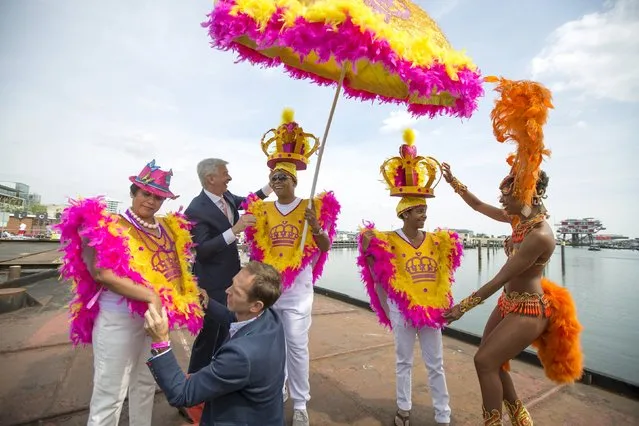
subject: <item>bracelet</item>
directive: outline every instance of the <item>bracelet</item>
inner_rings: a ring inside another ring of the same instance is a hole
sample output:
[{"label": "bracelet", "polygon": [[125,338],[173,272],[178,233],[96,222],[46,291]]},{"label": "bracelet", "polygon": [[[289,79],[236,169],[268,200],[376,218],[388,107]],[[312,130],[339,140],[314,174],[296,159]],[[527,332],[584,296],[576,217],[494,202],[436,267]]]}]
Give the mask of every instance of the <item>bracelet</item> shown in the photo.
[{"label": "bracelet", "polygon": [[152,343],[151,348],[152,349],[162,349],[169,348],[170,346],[170,341],[165,341],[163,342],[156,342]]},{"label": "bracelet", "polygon": [[452,180],[450,183],[451,187],[453,188],[454,192],[459,194],[460,195],[464,195],[467,191],[467,187],[463,184],[455,177],[454,176]]},{"label": "bracelet", "polygon": [[459,303],[460,309],[463,314],[480,304],[484,302],[483,301],[481,297],[477,296],[475,292],[474,291],[471,295],[464,299]]}]

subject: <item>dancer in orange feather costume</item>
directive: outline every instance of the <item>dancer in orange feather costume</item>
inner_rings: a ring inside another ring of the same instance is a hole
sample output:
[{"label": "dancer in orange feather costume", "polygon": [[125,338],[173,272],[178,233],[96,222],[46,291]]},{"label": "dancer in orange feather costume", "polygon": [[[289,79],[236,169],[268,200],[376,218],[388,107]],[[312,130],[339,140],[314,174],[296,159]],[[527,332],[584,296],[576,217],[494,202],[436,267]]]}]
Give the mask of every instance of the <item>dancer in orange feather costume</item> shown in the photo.
[{"label": "dancer in orange feather costume", "polygon": [[487,322],[480,346],[475,356],[475,364],[482,393],[484,426],[502,425],[502,403],[507,407],[512,425],[533,425],[532,418],[517,395],[509,371],[509,361],[532,344],[538,350],[537,354],[548,378],[559,383],[571,383],[582,376],[583,360],[579,339],[582,328],[578,321],[574,301],[567,290],[542,277],[544,268],[554,252],[555,240],[551,227],[546,221],[547,213],[542,201],[545,197],[549,178],[540,168],[543,157],[551,154],[544,146],[543,128],[552,105],[550,91],[539,83],[528,81],[514,81],[489,76],[486,81],[498,84],[496,90],[500,95],[491,114],[495,137],[500,142],[513,141],[517,146],[517,152],[509,156],[510,172],[500,185],[502,209],[486,204],[473,195],[452,173],[448,164],[443,165],[445,179],[471,208],[497,221],[510,223],[513,229],[511,237],[506,240],[505,248],[508,259],[506,263],[493,279],[444,314],[449,322],[453,322],[503,287],[503,292]]}]

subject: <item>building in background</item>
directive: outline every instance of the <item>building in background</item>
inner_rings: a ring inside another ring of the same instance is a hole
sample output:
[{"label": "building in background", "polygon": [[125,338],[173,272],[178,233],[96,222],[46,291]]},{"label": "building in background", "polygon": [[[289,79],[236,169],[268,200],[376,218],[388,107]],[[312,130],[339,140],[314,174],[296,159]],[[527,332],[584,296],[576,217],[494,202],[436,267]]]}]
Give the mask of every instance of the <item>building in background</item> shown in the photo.
[{"label": "building in background", "polygon": [[122,204],[122,202],[111,198],[106,197],[105,199],[107,207],[107,211],[114,214],[118,214],[119,212],[120,204]]},{"label": "building in background", "polygon": [[472,238],[475,236],[474,231],[466,229],[451,229],[451,231],[456,232],[459,236],[460,240],[461,239],[465,246],[469,244],[470,244]]},{"label": "building in background", "polygon": [[556,224],[557,228],[556,233],[561,236],[561,240],[565,241],[573,246],[586,245],[592,245],[594,241],[596,233],[606,229],[600,220],[593,218],[585,218],[581,219],[565,219]]},{"label": "building in background", "polygon": [[25,207],[26,201],[25,199],[20,197],[19,191],[13,186],[8,185],[8,183],[4,183],[0,182],[0,211],[9,210],[13,210],[17,208],[21,208]]},{"label": "building in background", "polygon": [[31,193],[29,185],[18,182],[0,182],[0,210],[13,209],[20,207],[27,211],[30,207],[41,203],[41,196],[36,193]]}]

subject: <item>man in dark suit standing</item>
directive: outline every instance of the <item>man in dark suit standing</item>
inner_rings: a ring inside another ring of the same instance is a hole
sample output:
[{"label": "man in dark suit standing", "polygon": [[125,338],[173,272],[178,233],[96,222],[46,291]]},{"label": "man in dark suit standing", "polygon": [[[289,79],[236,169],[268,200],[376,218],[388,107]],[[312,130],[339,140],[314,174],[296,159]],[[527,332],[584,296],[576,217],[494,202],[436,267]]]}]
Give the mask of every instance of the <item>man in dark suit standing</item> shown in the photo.
[{"label": "man in dark suit standing", "polygon": [[[231,285],[233,278],[240,270],[240,261],[237,244],[237,237],[248,226],[255,224],[255,218],[251,215],[240,216],[238,212],[246,197],[237,196],[228,191],[228,184],[232,179],[228,171],[226,161],[210,157],[199,162],[197,166],[197,173],[203,189],[199,195],[193,199],[185,213],[188,218],[196,224],[191,231],[196,253],[196,260],[193,271],[198,280],[198,285],[205,290],[210,298],[226,306],[226,297],[225,290]],[[214,352],[226,338],[227,331],[206,313],[203,327],[194,343],[188,369],[188,373],[193,373],[208,365]],[[255,193],[264,200],[273,190],[268,185]]]},{"label": "man in dark suit standing", "polygon": [[281,295],[281,276],[271,265],[251,261],[234,278],[232,286],[227,289],[228,309],[214,300],[209,301],[209,314],[229,331],[230,337],[221,345],[208,365],[187,377],[182,371],[170,347],[167,315],[164,309],[159,314],[153,306],[145,315],[145,329],[152,339],[152,358],[147,362],[156,381],[173,407],[192,407],[204,402],[204,408],[200,422],[202,426],[220,424],[231,425],[282,426],[284,422],[282,391],[286,353],[284,331],[280,317],[270,308]]}]

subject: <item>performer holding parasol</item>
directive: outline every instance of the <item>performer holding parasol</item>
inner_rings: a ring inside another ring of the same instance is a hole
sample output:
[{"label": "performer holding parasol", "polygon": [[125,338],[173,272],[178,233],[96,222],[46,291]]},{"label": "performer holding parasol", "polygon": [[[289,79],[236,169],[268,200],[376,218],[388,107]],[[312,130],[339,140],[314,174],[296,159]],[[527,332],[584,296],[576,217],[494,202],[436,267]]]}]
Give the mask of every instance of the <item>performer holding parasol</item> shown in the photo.
[{"label": "performer holding parasol", "polygon": [[459,265],[464,246],[455,232],[444,230],[437,230],[433,233],[422,231],[427,215],[427,198],[433,198],[437,174],[441,175],[441,166],[434,158],[417,156],[413,131],[409,129],[404,132],[404,143],[400,148],[400,157],[389,158],[381,165],[381,171],[389,187],[391,196],[401,197],[396,209],[396,214],[403,222],[402,229],[382,233],[368,223],[360,234],[358,264],[373,308],[382,324],[391,328],[395,337],[396,360],[396,390],[398,411],[395,416],[394,425],[407,426],[412,405],[411,392],[411,377],[415,339],[419,340],[423,360],[428,372],[428,380],[437,424],[446,425],[450,423],[451,411],[443,364],[443,346],[441,330],[446,322],[442,315],[452,304],[451,286],[454,272]]},{"label": "performer holding parasol", "polygon": [[533,425],[532,419],[516,392],[509,371],[509,361],[529,346],[534,346],[548,378],[559,383],[570,383],[581,377],[583,369],[583,358],[578,337],[582,328],[578,321],[574,302],[568,290],[557,285],[543,276],[544,267],[549,262],[555,247],[555,240],[551,227],[546,221],[547,213],[543,204],[548,184],[548,176],[539,168],[543,158],[551,153],[545,148],[543,130],[551,104],[551,92],[539,83],[528,81],[513,81],[501,78],[489,77],[485,81],[498,83],[496,90],[500,95],[491,114],[494,133],[499,142],[514,141],[517,145],[517,151],[507,159],[512,169],[500,185],[502,209],[484,203],[469,191],[452,173],[449,165],[443,165],[445,179],[471,208],[495,220],[512,224],[512,236],[504,243],[508,260],[494,278],[448,311],[445,316],[451,323],[502,288],[503,292],[485,327],[481,344],[474,358],[482,394],[484,425],[502,425],[502,400],[509,412],[512,425]]},{"label": "performer holding parasol", "polygon": [[[309,79],[322,86],[333,85],[337,87],[321,143],[309,199],[314,197],[323,154],[340,92],[343,88],[347,96],[365,101],[377,100],[381,102],[405,105],[411,114],[433,118],[439,115],[469,118],[477,108],[477,99],[483,95],[482,80],[476,66],[464,52],[454,50],[435,22],[426,12],[409,0],[218,0],[204,25],[208,30],[212,46],[221,50],[233,50],[242,59],[263,67],[277,67],[281,65],[290,76],[297,79]],[[305,225],[302,242],[306,235]]]},{"label": "performer holding parasol", "polygon": [[[245,235],[251,259],[266,263],[275,267],[282,275],[282,294],[272,309],[280,314],[284,326],[287,348],[286,379],[294,405],[293,426],[309,425],[306,403],[310,398],[308,341],[313,300],[313,285],[321,275],[330,248],[336,234],[336,223],[340,207],[332,192],[325,192],[310,200],[298,198],[295,194],[298,178],[297,171],[306,169],[310,156],[320,147],[318,138],[304,131],[293,119],[293,110],[285,109],[283,113],[283,123],[276,129],[269,130],[262,138],[262,150],[268,156],[267,164],[270,169],[270,185],[277,197],[275,202],[263,201],[253,194],[248,197],[245,211],[256,218],[256,225],[246,228]],[[306,239],[304,236],[305,224],[309,224]]]}]

